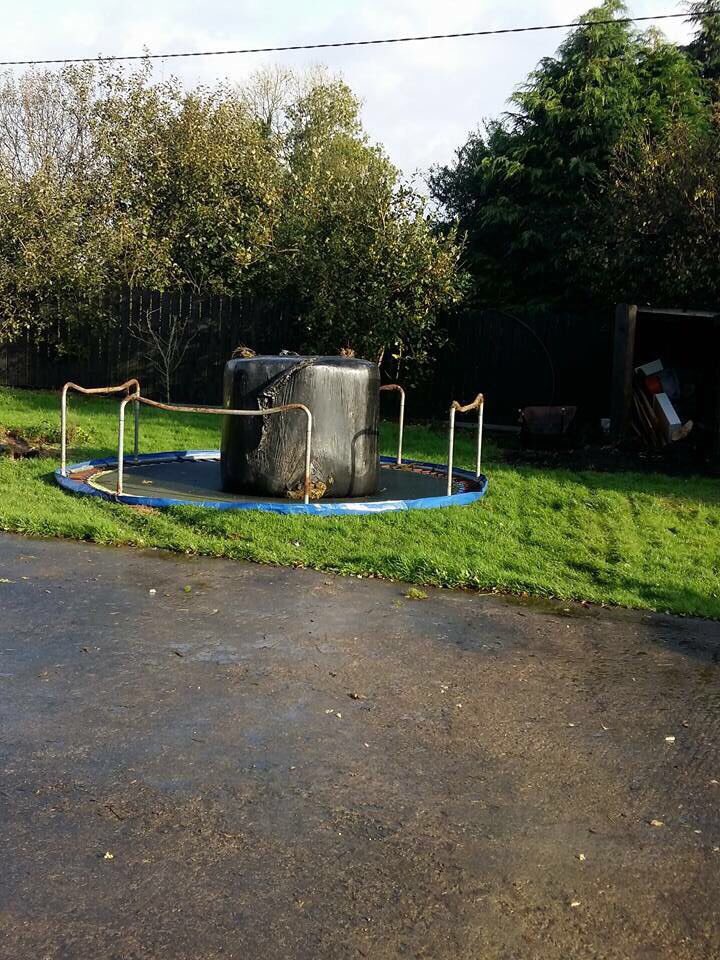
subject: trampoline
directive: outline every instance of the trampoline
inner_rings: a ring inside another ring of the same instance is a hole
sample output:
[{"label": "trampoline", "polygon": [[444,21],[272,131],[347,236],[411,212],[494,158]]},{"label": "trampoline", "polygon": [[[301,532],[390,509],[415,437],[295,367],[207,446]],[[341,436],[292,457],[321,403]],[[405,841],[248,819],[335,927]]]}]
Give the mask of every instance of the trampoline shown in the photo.
[{"label": "trampoline", "polygon": [[[61,405],[61,465],[54,473],[60,487],[75,494],[94,497],[130,506],[156,508],[191,506],[221,510],[257,510],[281,514],[327,516],[374,514],[401,511],[471,505],[484,496],[489,482],[480,470],[481,456],[483,399],[481,395],[465,407],[455,402],[450,410],[450,430],[447,465],[404,459],[402,453],[405,395],[401,387],[393,384],[380,388],[398,391],[400,395],[399,443],[396,457],[379,457],[379,484],[372,493],[358,496],[312,498],[312,412],[305,406],[297,403],[259,410],[230,410],[221,408],[163,404],[142,396],[138,380],[132,380],[116,387],[88,388],[69,383],[63,387]],[[303,412],[307,423],[304,483],[286,497],[223,490],[221,474],[221,451],[216,449],[139,453],[139,416],[141,405],[177,412],[197,412],[223,416],[265,416]],[[84,394],[124,394],[119,409],[118,456],[66,464],[67,395],[70,390]],[[478,411],[476,471],[453,468],[455,413]],[[130,403],[134,409],[134,453],[124,453],[125,411]]]},{"label": "trampoline", "polygon": [[471,471],[453,470],[452,492],[447,494],[447,467],[407,460],[399,466],[394,458],[381,457],[380,488],[376,493],[364,497],[337,499],[330,497],[306,503],[286,499],[224,492],[220,487],[220,450],[193,450],[138,455],[137,462],[131,455],[125,459],[123,493],[117,494],[118,464],[116,458],[94,460],[68,465],[65,477],[57,469],[55,477],[61,486],[72,492],[130,505],[163,508],[188,505],[221,510],[243,510],[252,509],[287,514],[344,515],[368,514],[469,504],[479,500],[487,489],[487,480],[484,476],[476,477]]}]

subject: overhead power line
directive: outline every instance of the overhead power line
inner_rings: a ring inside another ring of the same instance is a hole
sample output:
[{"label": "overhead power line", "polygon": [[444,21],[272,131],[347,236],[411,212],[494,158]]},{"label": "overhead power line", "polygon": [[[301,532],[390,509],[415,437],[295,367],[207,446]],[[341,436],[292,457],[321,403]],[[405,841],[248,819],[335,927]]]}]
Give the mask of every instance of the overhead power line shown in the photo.
[{"label": "overhead power line", "polygon": [[30,66],[101,62],[111,62],[164,59],[273,53],[406,43],[424,41],[480,37],[575,28],[580,27],[673,19],[689,17],[687,13],[667,13],[650,16],[624,17],[528,26],[521,26],[460,32],[372,39],[243,48],[236,49],[124,55],[15,60],[0,61],[0,66]]}]

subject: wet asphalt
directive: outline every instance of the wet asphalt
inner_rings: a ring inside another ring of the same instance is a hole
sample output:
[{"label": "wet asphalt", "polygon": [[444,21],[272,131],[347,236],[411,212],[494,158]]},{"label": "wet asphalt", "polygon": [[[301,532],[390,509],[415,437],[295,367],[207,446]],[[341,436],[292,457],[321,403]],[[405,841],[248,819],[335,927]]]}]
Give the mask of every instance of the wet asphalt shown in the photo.
[{"label": "wet asphalt", "polygon": [[14,960],[214,960],[218,958],[432,958],[460,960],[677,960],[720,957],[720,750],[719,623],[659,615],[429,590],[427,599],[408,600],[403,585],[208,559],[0,536],[0,959]]}]

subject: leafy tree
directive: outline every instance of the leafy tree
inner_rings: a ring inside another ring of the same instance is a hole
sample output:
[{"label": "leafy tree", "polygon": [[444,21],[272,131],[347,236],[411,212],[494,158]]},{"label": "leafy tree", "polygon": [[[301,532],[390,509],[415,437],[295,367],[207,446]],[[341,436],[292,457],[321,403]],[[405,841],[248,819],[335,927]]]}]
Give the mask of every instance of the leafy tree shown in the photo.
[{"label": "leafy tree", "polygon": [[[29,73],[18,80],[7,74],[0,85],[0,304],[0,341],[8,341],[28,330],[37,338],[55,337],[61,322],[71,334],[60,346],[73,349],[73,333],[90,324],[108,322],[106,302],[119,271],[118,242],[124,226],[111,207],[113,193],[98,120],[100,82],[109,83],[109,76],[91,67],[80,69],[68,66],[58,73]],[[153,251],[147,250],[145,276],[157,277],[158,260]],[[132,275],[139,276],[136,262]]]},{"label": "leafy tree", "polygon": [[26,75],[18,81],[7,75],[0,85],[0,336],[8,340],[25,330],[47,337],[61,322],[73,331],[92,323],[112,323],[112,298],[125,288],[182,289],[195,294],[264,295],[298,319],[297,346],[333,352],[348,343],[361,354],[377,356],[388,346],[396,353],[421,359],[430,343],[435,315],[459,295],[458,248],[453,235],[436,236],[426,215],[423,199],[404,183],[381,149],[368,141],[360,121],[358,102],[344,83],[318,70],[304,76],[278,71],[263,71],[242,90],[225,86],[184,90],[175,79],[153,84],[147,64],[131,72],[103,66]]},{"label": "leafy tree", "polygon": [[626,13],[621,0],[607,0],[580,18],[588,25],[578,26],[561,45],[557,57],[544,59],[512,99],[512,111],[473,135],[459,151],[455,165],[435,171],[430,182],[435,197],[467,236],[468,262],[474,277],[476,298],[496,305],[585,300],[591,295],[594,280],[585,270],[585,248],[599,209],[606,209],[608,174],[618,147],[635,137],[656,136],[681,117],[692,129],[707,125],[705,94],[696,66],[682,50],[664,41],[656,31],[639,33],[629,24],[616,19]]},{"label": "leafy tree", "polygon": [[15,184],[24,182],[39,173],[52,174],[61,183],[67,183],[81,175],[92,154],[92,132],[93,90],[97,73],[91,65],[78,66],[70,65],[60,71],[28,72],[17,79],[7,73],[0,84],[0,170],[4,178]]},{"label": "leafy tree", "polygon": [[460,292],[457,271],[458,250],[453,237],[435,237],[425,216],[423,199],[399,181],[399,175],[380,148],[371,146],[361,130],[358,102],[347,87],[340,81],[314,87],[288,107],[287,156],[283,217],[279,220],[273,281],[284,297],[297,304],[303,320],[305,342],[315,351],[336,352],[343,345],[351,345],[359,355],[380,358],[388,348],[397,357],[404,356],[419,361],[425,359],[437,310],[456,300]]},{"label": "leafy tree", "polygon": [[60,189],[56,178],[41,170],[22,183],[14,183],[0,174],[0,340],[10,340],[28,329],[37,337],[48,336],[64,318],[78,326],[99,318],[106,281],[104,266],[106,226],[94,217],[91,199],[79,183]]},{"label": "leafy tree", "polygon": [[717,261],[720,238],[720,132],[716,125],[705,131],[692,130],[686,123],[678,122],[657,140],[645,139],[637,149],[620,151],[613,166],[609,195],[613,217],[602,240],[588,246],[588,263],[596,268],[596,296],[609,300],[664,303],[677,306],[717,308],[720,298],[720,273]]},{"label": "leafy tree", "polygon": [[696,28],[695,36],[687,49],[689,54],[699,65],[703,77],[706,81],[713,99],[720,100],[720,6],[716,0],[697,0],[688,4],[689,18]]},{"label": "leafy tree", "polygon": [[[110,181],[116,186],[116,211],[129,220],[134,234],[154,244],[158,256],[167,260],[167,275],[163,286],[179,286],[198,294],[238,292],[247,285],[246,270],[265,255],[279,211],[278,160],[256,121],[251,118],[235,94],[222,88],[211,91],[202,88],[183,95],[174,87],[156,104],[156,90],[143,91],[143,101],[138,106],[123,99],[120,103],[122,113],[129,113],[128,122],[140,124],[136,137],[121,141],[108,155],[111,166]],[[115,114],[110,119],[111,131],[123,125]]]},{"label": "leafy tree", "polygon": [[716,1],[690,4],[690,14],[697,30],[685,53],[695,60],[709,98],[705,122],[698,124],[679,114],[659,135],[646,125],[642,137],[619,145],[615,152],[607,182],[607,203],[596,208],[595,228],[590,234],[585,258],[595,298],[715,308],[720,301],[720,273],[717,268],[717,253],[720,231],[720,11]]}]

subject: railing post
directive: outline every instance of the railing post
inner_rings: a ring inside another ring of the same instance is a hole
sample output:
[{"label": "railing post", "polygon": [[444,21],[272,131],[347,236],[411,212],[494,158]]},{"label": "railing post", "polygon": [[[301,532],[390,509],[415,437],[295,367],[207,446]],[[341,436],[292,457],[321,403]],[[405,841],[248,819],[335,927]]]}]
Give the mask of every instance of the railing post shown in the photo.
[{"label": "railing post", "polygon": [[305,463],[304,492],[304,504],[309,505],[310,487],[311,455],[312,429],[312,414],[308,407],[303,407],[306,414],[306,440]]},{"label": "railing post", "polygon": [[67,454],[67,403],[68,385],[64,384],[61,395],[61,474],[63,477],[67,476],[66,466]]},{"label": "railing post", "polygon": [[447,479],[447,496],[451,496],[452,492],[452,478],[454,451],[454,444],[455,424],[456,408],[454,402],[449,411],[449,443],[448,456]]},{"label": "railing post", "polygon": [[135,399],[134,404],[134,459],[137,463],[139,454],[139,429],[140,407],[140,403],[138,399]]},{"label": "railing post", "polygon": [[400,393],[400,403],[399,426],[399,436],[397,462],[398,466],[402,464],[402,454],[404,430],[405,404],[405,390],[399,387]]},{"label": "railing post", "polygon": [[484,398],[481,398],[478,409],[478,429],[477,448],[476,471],[476,478],[481,475],[482,446],[483,434],[484,406]]},{"label": "railing post", "polygon": [[119,411],[118,448],[118,457],[117,480],[116,493],[119,497],[123,492],[123,478],[124,456],[124,438],[125,416],[125,408],[127,403],[130,398],[126,398],[121,401]]},{"label": "railing post", "polygon": [[399,384],[387,384],[380,387],[380,392],[395,390],[400,393],[399,429],[398,450],[396,461],[398,465],[402,465],[402,455],[404,428],[405,406],[405,391]]}]

